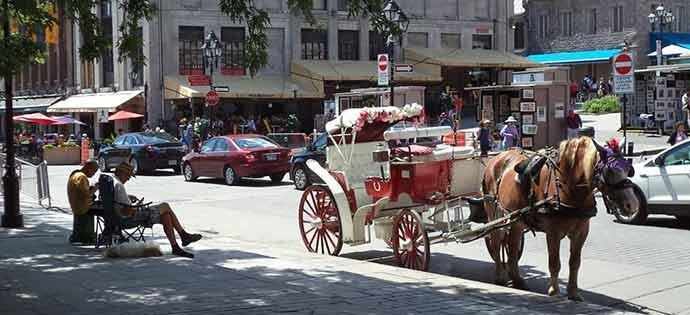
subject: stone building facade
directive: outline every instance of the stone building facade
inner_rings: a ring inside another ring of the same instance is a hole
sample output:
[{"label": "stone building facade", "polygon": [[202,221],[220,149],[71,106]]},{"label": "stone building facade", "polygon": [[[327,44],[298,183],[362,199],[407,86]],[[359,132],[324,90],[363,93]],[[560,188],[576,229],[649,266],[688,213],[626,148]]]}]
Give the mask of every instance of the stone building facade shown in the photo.
[{"label": "stone building facade", "polygon": [[[673,32],[690,32],[690,3],[686,0],[616,0],[603,2],[598,0],[524,0],[526,12],[528,43],[528,54],[597,50],[608,50],[622,48],[624,42],[630,43],[636,56],[636,64],[640,67],[650,64],[647,55],[654,45],[648,41],[651,27],[647,16],[660,4],[671,9],[677,20],[672,27]],[[611,68],[607,62],[600,64],[591,64],[587,67],[575,67],[574,78],[581,78],[587,72],[600,76],[610,76]]]}]

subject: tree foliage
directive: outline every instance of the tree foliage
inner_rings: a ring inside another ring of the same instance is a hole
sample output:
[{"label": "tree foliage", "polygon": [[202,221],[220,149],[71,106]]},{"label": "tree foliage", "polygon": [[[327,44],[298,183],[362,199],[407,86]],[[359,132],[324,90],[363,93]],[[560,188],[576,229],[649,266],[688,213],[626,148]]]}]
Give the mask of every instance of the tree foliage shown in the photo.
[{"label": "tree foliage", "polygon": [[[79,49],[82,60],[91,60],[98,59],[109,49],[113,48],[110,39],[105,37],[98,17],[93,9],[100,0],[0,0],[0,22],[9,20],[13,26],[9,36],[4,35],[5,31],[0,28],[0,75],[6,76],[15,74],[26,65],[44,62],[45,44],[35,41],[37,31],[56,27],[57,21],[51,13],[52,8],[61,8],[66,17],[79,25],[82,40]],[[271,24],[268,12],[256,6],[254,0],[218,0],[219,10],[234,22],[247,24],[247,34],[244,47],[244,65],[252,76],[268,63],[267,49],[269,44],[266,32]],[[125,13],[117,30],[120,34],[119,39],[115,44],[119,54],[119,62],[130,58],[135,68],[145,65],[146,59],[138,52],[144,41],[138,34],[139,22],[143,20],[151,20],[156,12],[155,0],[117,0],[118,7]],[[382,17],[381,12],[385,0],[349,0],[347,9],[350,16],[368,16],[375,31],[382,33],[388,32],[394,36],[400,35],[402,31]],[[318,22],[312,13],[313,0],[288,0],[289,11],[313,25]]]}]

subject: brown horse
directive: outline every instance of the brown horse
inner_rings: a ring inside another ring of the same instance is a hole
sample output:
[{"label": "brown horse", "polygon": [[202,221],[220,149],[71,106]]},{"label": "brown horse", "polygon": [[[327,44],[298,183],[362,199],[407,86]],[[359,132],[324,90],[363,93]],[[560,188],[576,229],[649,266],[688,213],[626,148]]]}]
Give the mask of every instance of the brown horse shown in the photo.
[{"label": "brown horse", "polygon": [[542,154],[527,153],[520,150],[510,150],[500,154],[488,162],[483,179],[484,207],[489,220],[500,218],[510,212],[532,206],[540,201],[547,201],[548,206],[532,209],[524,216],[503,229],[493,231],[486,238],[487,247],[496,264],[496,283],[504,285],[511,279],[515,288],[525,288],[525,283],[519,273],[518,262],[522,252],[524,232],[529,229],[546,233],[548,250],[550,278],[548,294],[559,295],[558,276],[561,267],[559,253],[561,240],[567,236],[570,240],[570,271],[567,291],[569,300],[582,300],[578,293],[578,272],[581,262],[581,252],[589,231],[589,219],[596,214],[594,191],[596,187],[624,209],[633,209],[640,206],[632,188],[624,184],[632,168],[622,156],[600,147],[590,138],[582,137],[561,143],[557,158],[549,158]]}]

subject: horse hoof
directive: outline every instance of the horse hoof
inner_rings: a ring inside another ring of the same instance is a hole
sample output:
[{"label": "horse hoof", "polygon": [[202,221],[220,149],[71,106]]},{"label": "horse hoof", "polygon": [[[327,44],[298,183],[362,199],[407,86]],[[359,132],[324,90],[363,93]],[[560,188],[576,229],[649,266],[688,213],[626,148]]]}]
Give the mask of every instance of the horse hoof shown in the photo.
[{"label": "horse hoof", "polygon": [[560,292],[559,291],[558,287],[549,287],[548,290],[548,295],[551,296],[558,296]]},{"label": "horse hoof", "polygon": [[568,297],[569,300],[577,302],[582,302],[585,300],[578,294],[569,294]]}]

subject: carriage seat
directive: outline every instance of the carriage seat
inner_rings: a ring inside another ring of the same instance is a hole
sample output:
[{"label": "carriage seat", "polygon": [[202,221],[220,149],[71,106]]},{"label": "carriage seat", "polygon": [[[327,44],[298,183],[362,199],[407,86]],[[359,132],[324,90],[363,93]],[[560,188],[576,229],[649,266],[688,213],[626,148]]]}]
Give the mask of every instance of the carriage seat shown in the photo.
[{"label": "carriage seat", "polygon": [[433,151],[439,156],[447,155],[447,159],[460,160],[468,159],[474,157],[475,150],[473,147],[465,146],[454,146],[443,144],[440,145]]}]

